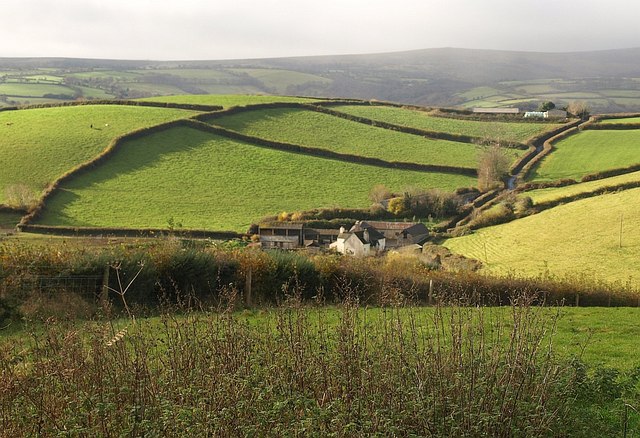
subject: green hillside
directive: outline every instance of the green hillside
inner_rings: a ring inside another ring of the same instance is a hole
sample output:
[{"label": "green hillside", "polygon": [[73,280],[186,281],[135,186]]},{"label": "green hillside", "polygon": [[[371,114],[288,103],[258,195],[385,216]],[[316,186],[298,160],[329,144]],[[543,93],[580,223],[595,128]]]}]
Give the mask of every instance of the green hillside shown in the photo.
[{"label": "green hillside", "polygon": [[[252,136],[266,138],[272,140],[326,149],[336,152],[378,158],[389,161],[406,162],[476,168],[479,154],[482,150],[481,146],[465,143],[431,139],[396,131],[374,127],[329,115],[308,110],[282,108],[245,112],[216,119],[211,123]],[[507,150],[513,159],[523,151]]]},{"label": "green hillside", "polygon": [[383,184],[393,190],[400,190],[407,186],[452,190],[456,188],[475,185],[475,179],[463,176],[413,172],[360,165],[261,148],[187,128],[176,128],[126,143],[119,152],[98,168],[69,182],[49,202],[40,224],[53,225],[113,227],[167,227],[170,218],[188,228],[245,231],[249,225],[266,215],[322,207],[369,207],[368,193],[375,184]]},{"label": "green hillside", "polygon": [[388,123],[431,131],[453,133],[482,138],[500,140],[506,142],[525,142],[529,139],[548,130],[556,129],[560,124],[551,123],[505,122],[466,120],[447,117],[433,116],[430,112],[387,106],[344,105],[333,107],[334,110],[357,116]]},{"label": "green hillside", "polygon": [[143,101],[162,102],[189,104],[214,105],[222,106],[226,108],[234,106],[242,106],[256,104],[278,102],[285,102],[304,103],[317,101],[317,99],[297,97],[262,95],[245,95],[241,94],[235,95],[219,95],[212,94],[208,95],[184,95],[162,96],[139,99]]},{"label": "green hillside", "polygon": [[0,112],[0,161],[2,168],[0,175],[0,204],[7,202],[6,189],[13,185],[25,185],[36,195],[56,178],[77,165],[91,159],[100,153],[113,138],[139,128],[150,126],[195,114],[195,112],[171,109],[127,106],[101,105],[87,105]]},{"label": "green hillside", "polygon": [[640,130],[585,130],[560,141],[554,145],[554,149],[535,169],[529,179],[536,181],[551,181],[566,178],[579,179],[586,175],[610,169],[626,167],[635,164],[640,164]]},{"label": "green hillside", "polygon": [[[480,229],[470,235],[447,240],[444,244],[454,252],[480,260],[484,263],[484,270],[495,273],[535,276],[547,273],[560,277],[565,275],[584,276],[584,281],[596,280],[640,283],[640,273],[637,268],[637,261],[640,256],[640,217],[637,213],[640,208],[640,189],[632,189],[616,193],[603,195],[566,204],[506,224]],[[620,228],[621,218],[623,223],[622,232],[622,247],[620,247]]]}]

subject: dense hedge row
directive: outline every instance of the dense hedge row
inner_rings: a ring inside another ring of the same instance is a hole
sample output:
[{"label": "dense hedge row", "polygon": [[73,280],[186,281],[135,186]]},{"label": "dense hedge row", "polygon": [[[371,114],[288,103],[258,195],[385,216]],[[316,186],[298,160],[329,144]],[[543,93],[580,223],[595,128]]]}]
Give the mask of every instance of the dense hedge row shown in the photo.
[{"label": "dense hedge row", "polygon": [[581,178],[581,182],[585,182],[607,178],[624,174],[633,172],[640,171],[640,164],[633,165],[622,168],[611,169],[586,175]]},{"label": "dense hedge row", "polygon": [[208,112],[222,110],[223,106],[213,105],[186,104],[163,102],[140,101],[128,100],[110,100],[84,100],[68,102],[36,104],[16,107],[10,107],[0,108],[0,111],[9,111],[27,109],[49,108],[75,106],[94,105],[109,105],[132,106],[149,107],[164,108],[179,109]]},{"label": "dense hedge row", "polygon": [[584,130],[636,130],[640,129],[640,123],[615,123],[607,124],[595,123],[591,123],[593,124],[588,124],[583,127]]},{"label": "dense hedge row", "polygon": [[[452,141],[457,142],[478,144],[482,144],[485,140],[484,138],[452,133],[426,130],[399,125],[389,123],[357,116],[336,111],[323,107],[318,107],[317,111],[330,115],[359,123],[365,124],[371,126],[392,130],[428,138]],[[516,143],[505,147],[517,149],[528,149],[526,144]]]},{"label": "dense hedge row", "polygon": [[[192,118],[204,122],[209,122],[219,118],[246,112],[268,109],[285,108],[290,108],[320,112],[332,116],[367,125],[424,137],[458,142],[479,144],[483,142],[483,138],[444,132],[426,130],[388,123],[348,114],[327,108],[330,106],[335,106],[347,104],[351,105],[355,104],[364,106],[373,104],[377,105],[380,104],[366,101],[329,101],[310,104],[305,103],[279,102],[233,107],[226,110],[210,113],[198,115]],[[516,149],[525,149],[529,146],[518,143],[510,146],[508,146]],[[391,106],[401,108],[408,107],[404,105],[386,103],[379,103],[384,106]],[[415,107],[422,110],[425,108]]]},{"label": "dense hedge row", "polygon": [[21,231],[42,234],[51,234],[65,236],[76,236],[99,237],[105,236],[112,237],[132,237],[132,238],[172,236],[188,238],[223,240],[237,239],[244,237],[244,235],[233,231],[218,231],[191,229],[176,229],[172,230],[153,228],[144,228],[140,229],[109,227],[81,227],[59,226],[33,225],[20,225]]},{"label": "dense hedge row", "polygon": [[[102,277],[107,266],[111,266],[110,287],[119,291],[119,279],[125,285],[140,272],[125,296],[130,305],[156,306],[166,299],[187,298],[213,304],[221,294],[235,293],[254,304],[280,302],[289,294],[299,293],[303,299],[312,299],[320,294],[329,302],[342,299],[347,292],[363,304],[387,304],[391,301],[409,297],[428,303],[451,298],[462,299],[469,303],[493,305],[508,304],[515,291],[539,292],[539,299],[551,304],[560,303],[603,306],[638,306],[638,291],[629,284],[614,284],[569,277],[560,279],[547,276],[529,279],[487,276],[468,271],[451,272],[437,269],[426,259],[396,256],[369,258],[353,258],[333,254],[309,256],[303,253],[244,249],[224,249],[200,242],[173,240],[159,240],[152,243],[106,248],[73,248],[66,246],[27,247],[14,251],[10,248],[0,249],[0,255],[4,261],[2,273],[5,297],[24,300],[24,292],[20,282],[26,278],[39,275],[72,277],[89,275]],[[115,293],[114,301],[120,301]]]},{"label": "dense hedge row", "polygon": [[424,172],[435,172],[456,174],[477,177],[477,169],[453,166],[422,164],[406,162],[402,162],[388,161],[371,157],[365,157],[357,155],[338,153],[325,149],[279,142],[274,141],[247,135],[234,131],[229,130],[221,127],[200,122],[195,119],[181,121],[190,127],[214,134],[255,145],[283,151],[303,154],[353,163],[368,165],[379,167]]},{"label": "dense hedge row", "polygon": [[536,203],[533,208],[537,212],[543,211],[557,206],[566,203],[597,196],[618,191],[631,189],[640,187],[640,181],[633,181],[629,182],[623,183],[617,185],[599,188],[595,190],[575,194],[544,202]]},{"label": "dense hedge row", "polygon": [[19,207],[15,207],[3,204],[0,204],[0,213],[5,213],[22,214],[26,214],[27,210],[23,208]]}]

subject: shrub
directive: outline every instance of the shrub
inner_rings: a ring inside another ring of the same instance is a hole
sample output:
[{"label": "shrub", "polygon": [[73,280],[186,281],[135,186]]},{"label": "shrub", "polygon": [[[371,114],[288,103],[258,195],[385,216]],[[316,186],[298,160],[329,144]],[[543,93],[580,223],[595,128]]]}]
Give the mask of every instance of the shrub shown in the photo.
[{"label": "shrub", "polygon": [[488,226],[495,225],[511,221],[516,218],[515,217],[513,210],[507,203],[500,203],[486,210],[482,210],[470,221],[468,225],[471,229],[475,229]]},{"label": "shrub", "polygon": [[5,187],[5,198],[8,206],[18,209],[31,210],[37,203],[37,197],[33,190],[24,184],[15,184]]}]

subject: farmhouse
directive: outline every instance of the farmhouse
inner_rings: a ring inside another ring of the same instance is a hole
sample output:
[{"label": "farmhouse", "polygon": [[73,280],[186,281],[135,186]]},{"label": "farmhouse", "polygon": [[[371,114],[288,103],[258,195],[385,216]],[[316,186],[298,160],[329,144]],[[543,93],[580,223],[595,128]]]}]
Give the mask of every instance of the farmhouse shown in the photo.
[{"label": "farmhouse", "polygon": [[357,256],[357,257],[368,256],[374,252],[380,252],[384,250],[384,236],[372,228],[359,231],[347,232],[341,228],[337,241],[331,244],[330,248],[334,249],[341,254]]},{"label": "farmhouse", "polygon": [[339,230],[331,229],[318,229],[306,227],[304,223],[288,222],[279,222],[260,224],[258,230],[261,249],[279,249],[292,250],[302,248],[317,250],[324,248],[332,249],[343,254],[359,256],[367,256],[384,251],[389,248],[416,245],[422,245],[429,239],[429,232],[425,224],[408,222],[358,221],[347,231],[343,226]]}]

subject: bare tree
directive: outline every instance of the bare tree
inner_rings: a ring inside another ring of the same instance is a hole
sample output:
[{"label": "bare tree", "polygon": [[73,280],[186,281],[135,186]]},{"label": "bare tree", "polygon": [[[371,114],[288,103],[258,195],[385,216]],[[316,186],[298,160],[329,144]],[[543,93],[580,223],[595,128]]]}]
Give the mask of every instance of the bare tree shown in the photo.
[{"label": "bare tree", "polygon": [[502,178],[508,174],[510,163],[510,159],[499,145],[495,144],[486,148],[479,157],[478,174],[478,186],[481,191],[488,191],[502,186]]},{"label": "bare tree", "polygon": [[586,119],[589,117],[591,109],[589,105],[586,101],[572,101],[567,107],[567,112],[573,115],[582,119]]}]

